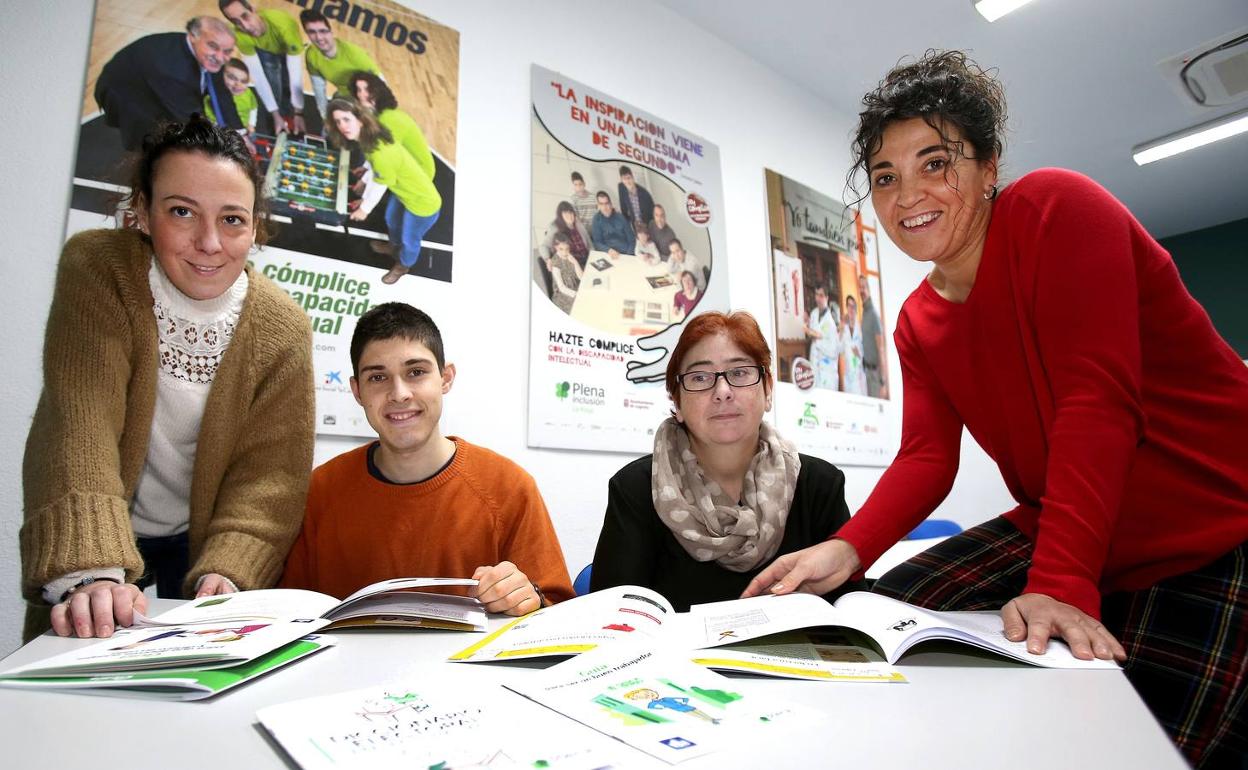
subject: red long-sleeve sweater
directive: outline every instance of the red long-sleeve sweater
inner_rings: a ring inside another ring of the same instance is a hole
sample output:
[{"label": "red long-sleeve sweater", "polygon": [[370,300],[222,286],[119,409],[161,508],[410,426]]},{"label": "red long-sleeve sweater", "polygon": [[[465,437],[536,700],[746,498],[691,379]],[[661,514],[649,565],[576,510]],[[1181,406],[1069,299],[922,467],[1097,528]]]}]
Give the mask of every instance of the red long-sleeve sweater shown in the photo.
[{"label": "red long-sleeve sweater", "polygon": [[1114,197],[1094,182],[1074,172],[1047,168],[1028,174],[1003,190],[995,203],[976,282],[965,303],[950,303],[924,281],[904,303],[895,334],[904,381],[903,434],[899,453],[859,513],[837,533],[856,548],[865,569],[946,498],[957,471],[963,424],[997,465],[1018,506],[1005,515],[1036,544],[1025,591],[1045,593],[1099,618],[1101,593],[1139,589],[1207,564],[1248,538],[1248,369],[1215,331],[1206,313],[1186,290],[1169,255]]}]

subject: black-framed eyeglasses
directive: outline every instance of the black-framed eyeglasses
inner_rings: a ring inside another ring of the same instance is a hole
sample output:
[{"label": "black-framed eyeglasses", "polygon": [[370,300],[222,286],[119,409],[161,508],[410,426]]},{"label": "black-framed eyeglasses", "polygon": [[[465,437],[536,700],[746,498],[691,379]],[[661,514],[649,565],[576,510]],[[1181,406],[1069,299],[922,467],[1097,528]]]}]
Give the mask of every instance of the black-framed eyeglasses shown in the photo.
[{"label": "black-framed eyeglasses", "polygon": [[738,388],[747,387],[760,383],[766,368],[760,365],[737,366],[723,371],[691,371],[678,375],[677,379],[686,392],[698,392],[713,389],[721,375],[731,387]]}]

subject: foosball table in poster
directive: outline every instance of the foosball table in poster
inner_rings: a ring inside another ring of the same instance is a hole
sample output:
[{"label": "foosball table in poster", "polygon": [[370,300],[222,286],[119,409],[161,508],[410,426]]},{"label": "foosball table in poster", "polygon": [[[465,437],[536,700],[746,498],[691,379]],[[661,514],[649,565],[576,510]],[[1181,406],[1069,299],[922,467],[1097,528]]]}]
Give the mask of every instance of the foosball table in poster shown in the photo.
[{"label": "foosball table in poster", "polygon": [[272,213],[293,217],[306,217],[323,224],[340,225],[346,220],[350,171],[350,151],[335,149],[318,140],[297,140],[287,133],[281,133],[275,138],[261,136],[256,138],[256,150],[262,162],[267,158],[267,169],[265,173],[265,192],[269,199]]}]

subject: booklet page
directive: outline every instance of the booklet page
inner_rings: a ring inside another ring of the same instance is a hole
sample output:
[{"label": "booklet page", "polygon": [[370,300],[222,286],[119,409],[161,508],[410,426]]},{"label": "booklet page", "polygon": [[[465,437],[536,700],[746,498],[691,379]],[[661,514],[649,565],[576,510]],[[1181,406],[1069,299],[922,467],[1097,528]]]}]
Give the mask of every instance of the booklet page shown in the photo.
[{"label": "booklet page", "polygon": [[486,686],[436,674],[346,692],[296,701],[260,709],[256,718],[303,770],[351,768],[387,769],[484,767],[497,768],[545,768],[569,770],[585,770],[611,765],[599,752],[557,728],[558,717],[509,694],[497,685]]},{"label": "booklet page", "polygon": [[513,678],[506,686],[564,715],[669,763],[681,762],[735,746],[789,738],[791,729],[810,729],[818,713],[757,694],[746,680],[727,678],[693,664],[677,654],[656,651],[629,643],[606,646],[551,667],[533,676]]},{"label": "booklet page", "polygon": [[625,639],[646,639],[656,646],[665,646],[676,614],[667,600],[652,590],[631,586],[622,586],[596,592],[550,607],[536,611],[509,623],[478,642],[451,656],[451,660],[461,662],[509,660],[546,656],[575,655],[595,648],[599,645]]}]

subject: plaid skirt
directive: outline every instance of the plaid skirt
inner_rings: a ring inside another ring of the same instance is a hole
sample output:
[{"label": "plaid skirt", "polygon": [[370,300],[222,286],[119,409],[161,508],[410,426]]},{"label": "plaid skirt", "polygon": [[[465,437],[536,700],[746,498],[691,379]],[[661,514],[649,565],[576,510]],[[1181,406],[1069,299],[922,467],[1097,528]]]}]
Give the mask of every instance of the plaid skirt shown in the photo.
[{"label": "plaid skirt", "polygon": [[[1168,578],[1147,589],[1105,595],[1102,600],[1102,622],[1128,652],[1123,672],[1191,765],[1202,770],[1248,767],[1248,543],[1242,544],[1201,569]],[[886,573],[871,590],[922,607],[938,610],[997,610],[1023,591],[1031,561],[1032,542],[1007,520],[999,517],[945,540]]]}]

